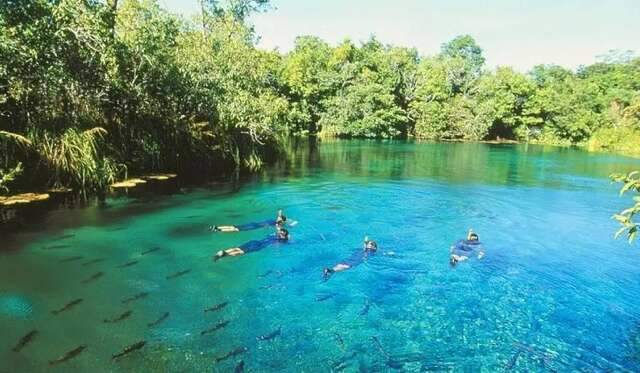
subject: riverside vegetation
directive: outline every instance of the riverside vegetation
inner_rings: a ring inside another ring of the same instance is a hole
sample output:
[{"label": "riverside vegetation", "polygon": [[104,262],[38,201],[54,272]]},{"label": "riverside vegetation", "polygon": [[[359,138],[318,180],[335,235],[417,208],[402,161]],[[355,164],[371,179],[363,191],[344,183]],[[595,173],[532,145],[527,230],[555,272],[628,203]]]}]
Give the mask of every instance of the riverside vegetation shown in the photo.
[{"label": "riverside vegetation", "polygon": [[189,20],[166,11],[155,0],[36,0],[27,2],[3,0],[0,10],[0,194],[15,190],[63,186],[100,192],[127,173],[165,171],[196,174],[239,167],[257,169],[266,160],[277,155],[286,136],[297,135],[379,138],[415,138],[439,140],[508,140],[584,146],[636,155],[640,155],[640,59],[627,52],[612,52],[600,58],[600,62],[572,71],[556,65],[541,65],[524,74],[506,66],[487,69],[481,47],[467,34],[443,44],[439,55],[421,56],[415,49],[386,45],[373,37],[358,44],[348,39],[334,46],[314,36],[300,36],[288,54],[256,48],[258,37],[248,21],[251,13],[268,10],[269,0],[200,0],[201,14]]}]

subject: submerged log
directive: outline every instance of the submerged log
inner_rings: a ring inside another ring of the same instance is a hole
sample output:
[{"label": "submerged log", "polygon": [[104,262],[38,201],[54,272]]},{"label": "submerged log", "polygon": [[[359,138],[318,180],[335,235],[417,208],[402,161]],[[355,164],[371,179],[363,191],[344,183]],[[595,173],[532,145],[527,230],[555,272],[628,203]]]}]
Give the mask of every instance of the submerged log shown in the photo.
[{"label": "submerged log", "polygon": [[157,181],[164,180],[172,179],[178,176],[175,174],[166,173],[164,174],[154,174],[142,176],[142,178],[150,180],[159,180]]},{"label": "submerged log", "polygon": [[25,193],[16,195],[4,197],[0,197],[0,206],[10,206],[20,204],[27,204],[33,202],[44,201],[49,199],[50,195],[47,193]]},{"label": "submerged log", "polygon": [[131,178],[133,179],[129,179],[119,182],[115,183],[110,186],[113,188],[129,188],[134,187],[139,184],[143,184],[147,182],[146,181],[142,179],[138,178]]}]

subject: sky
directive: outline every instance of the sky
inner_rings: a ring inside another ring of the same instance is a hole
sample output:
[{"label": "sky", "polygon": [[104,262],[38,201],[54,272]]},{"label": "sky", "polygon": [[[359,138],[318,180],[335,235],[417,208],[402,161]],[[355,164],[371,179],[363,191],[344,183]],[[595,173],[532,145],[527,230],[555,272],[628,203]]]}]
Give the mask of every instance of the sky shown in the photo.
[{"label": "sky", "polygon": [[[578,66],[595,62],[597,57],[613,49],[634,51],[640,55],[640,0],[383,0],[272,0],[271,10],[252,16],[250,20],[261,38],[258,47],[286,52],[292,49],[296,35],[316,35],[334,45],[348,37],[354,41],[363,41],[374,35],[384,43],[416,48],[423,55],[438,54],[441,44],[461,34],[471,34],[483,49],[488,68],[507,64],[523,72],[538,64],[556,64],[574,69]],[[160,0],[167,10],[189,16],[198,12],[198,0]]]}]

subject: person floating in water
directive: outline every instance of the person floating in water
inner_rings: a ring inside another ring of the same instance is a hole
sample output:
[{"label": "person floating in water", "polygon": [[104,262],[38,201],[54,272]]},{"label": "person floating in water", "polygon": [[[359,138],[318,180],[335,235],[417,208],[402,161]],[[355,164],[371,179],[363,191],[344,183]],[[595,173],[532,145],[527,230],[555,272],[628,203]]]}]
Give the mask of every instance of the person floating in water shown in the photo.
[{"label": "person floating in water", "polygon": [[326,281],[334,273],[344,271],[359,265],[366,260],[369,256],[373,255],[377,252],[378,246],[376,242],[365,237],[363,246],[363,250],[359,250],[353,254],[349,258],[345,260],[340,262],[331,268],[326,267],[323,271],[323,277]]},{"label": "person floating in water", "polygon": [[214,261],[217,261],[222,258],[228,256],[238,256],[253,252],[259,251],[272,244],[280,242],[287,242],[289,239],[289,232],[284,227],[278,227],[275,235],[271,235],[261,240],[253,240],[245,243],[237,247],[219,251],[214,255]]},{"label": "person floating in water", "polygon": [[460,262],[464,261],[470,258],[471,256],[476,255],[479,260],[484,256],[484,252],[481,244],[479,240],[479,236],[470,228],[466,240],[459,240],[455,245],[451,247],[450,252],[450,263],[453,267]]},{"label": "person floating in water", "polygon": [[[225,226],[210,226],[208,231],[217,232],[234,232],[252,230],[273,226],[279,227],[283,227],[287,222],[287,217],[284,215],[283,210],[278,210],[277,216],[275,220],[268,220],[260,222],[249,223],[235,226],[231,225]],[[298,222],[292,222],[288,224],[292,226]]]}]

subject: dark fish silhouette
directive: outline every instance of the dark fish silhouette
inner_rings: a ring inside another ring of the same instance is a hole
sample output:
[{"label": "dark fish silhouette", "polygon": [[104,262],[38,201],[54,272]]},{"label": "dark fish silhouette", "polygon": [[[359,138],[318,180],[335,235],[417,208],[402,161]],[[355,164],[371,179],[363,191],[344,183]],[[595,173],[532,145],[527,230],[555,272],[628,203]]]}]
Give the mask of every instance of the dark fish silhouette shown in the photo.
[{"label": "dark fish silhouette", "polygon": [[240,360],[235,367],[234,372],[235,373],[240,373],[244,372],[244,361],[242,360]]},{"label": "dark fish silhouette", "polygon": [[269,270],[264,273],[260,275],[258,275],[258,278],[264,278],[268,276],[272,273],[274,272],[271,270]]},{"label": "dark fish silhouette", "polygon": [[127,346],[121,351],[120,352],[113,355],[112,354],[112,359],[117,359],[126,355],[130,353],[138,350],[145,346],[146,342],[147,341],[140,341],[128,346]]},{"label": "dark fish silhouette", "polygon": [[316,297],[316,301],[318,302],[322,302],[332,298],[336,295],[334,294],[326,294],[328,295],[318,296]]},{"label": "dark fish silhouette", "polygon": [[162,248],[158,247],[156,247],[145,251],[140,254],[143,255],[143,256],[160,250]]},{"label": "dark fish silhouette", "polygon": [[71,246],[66,244],[61,244],[59,245],[54,245],[42,247],[42,250],[53,250],[67,248]]},{"label": "dark fish silhouette", "polygon": [[141,292],[139,293],[134,295],[128,298],[126,298],[123,300],[122,301],[123,304],[126,304],[146,297],[150,294],[147,292]]},{"label": "dark fish silhouette", "polygon": [[509,370],[513,369],[522,351],[521,349],[518,349],[516,352],[510,359],[505,366],[506,371],[507,370]]},{"label": "dark fish silhouette", "polygon": [[81,303],[83,301],[82,297],[71,301],[61,308],[56,310],[51,311],[52,314],[57,315],[68,310]]},{"label": "dark fish silhouette", "polygon": [[177,278],[189,273],[193,270],[190,269],[186,269],[186,270],[179,271],[170,275],[166,276],[166,279],[169,280]]},{"label": "dark fish silhouette", "polygon": [[369,311],[370,307],[370,302],[367,300],[363,308],[359,313],[360,316],[367,315]]},{"label": "dark fish silhouette", "polygon": [[371,338],[375,343],[380,352],[388,359],[390,358],[390,356],[384,349],[380,341],[377,336],[372,336]]},{"label": "dark fish silhouette", "polygon": [[336,333],[334,333],[334,336],[340,347],[343,351],[345,350],[344,343],[344,341],[340,334]]},{"label": "dark fish silhouette", "polygon": [[207,334],[209,334],[225,327],[231,322],[227,320],[226,321],[222,321],[218,323],[214,326],[208,329],[202,331],[201,334],[203,336]]},{"label": "dark fish silhouette", "polygon": [[216,363],[218,363],[231,357],[244,353],[248,351],[248,348],[243,346],[244,347],[239,347],[235,349],[220,357],[216,358]]},{"label": "dark fish silhouette", "polygon": [[348,360],[349,361],[357,356],[357,352],[353,351],[350,355],[345,356],[335,363],[333,364],[332,369],[334,371],[339,371],[343,370],[347,367],[349,366]]},{"label": "dark fish silhouette", "polygon": [[273,339],[281,334],[281,327],[277,327],[279,328],[270,333],[265,335],[259,336],[258,335],[257,340],[261,341],[265,341]]},{"label": "dark fish silhouette", "polygon": [[21,338],[20,339],[16,345],[11,351],[18,352],[21,350],[36,337],[39,333],[38,331],[34,329],[25,335]]},{"label": "dark fish silhouette", "polygon": [[58,358],[54,360],[49,361],[49,365],[55,365],[60,363],[65,362],[76,357],[84,351],[87,347],[86,345],[82,345],[66,353]]},{"label": "dark fish silhouette", "polygon": [[205,313],[209,312],[213,312],[218,311],[226,307],[229,303],[230,302],[224,302],[222,303],[221,303],[211,307],[204,310]]},{"label": "dark fish silhouette", "polygon": [[73,256],[71,257],[65,258],[60,260],[59,263],[66,263],[76,261],[83,259],[83,257],[81,256]]},{"label": "dark fish silhouette", "polygon": [[62,235],[54,239],[57,240],[62,240],[75,237],[75,234],[64,234],[66,235]]},{"label": "dark fish silhouette", "polygon": [[83,263],[82,262],[82,266],[87,266],[104,261],[106,259],[104,258],[98,258],[96,259],[90,260]]},{"label": "dark fish silhouette", "polygon": [[133,311],[129,310],[114,318],[108,319],[104,319],[103,322],[106,323],[115,323],[119,322],[128,318],[132,315]]},{"label": "dark fish silhouette", "polygon": [[131,261],[118,266],[118,268],[123,268],[130,267],[139,263],[138,262],[137,260],[133,260],[135,261]]},{"label": "dark fish silhouette", "polygon": [[104,276],[104,272],[98,272],[96,273],[95,273],[89,277],[81,281],[82,284],[87,284],[92,282]]},{"label": "dark fish silhouette", "polygon": [[153,322],[147,324],[148,327],[154,327],[158,325],[164,321],[168,318],[169,318],[170,314],[169,312],[165,312],[160,318]]}]

